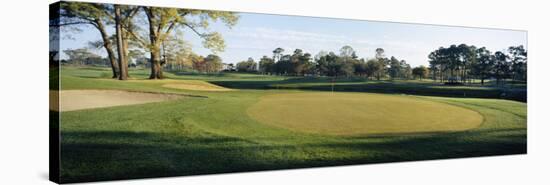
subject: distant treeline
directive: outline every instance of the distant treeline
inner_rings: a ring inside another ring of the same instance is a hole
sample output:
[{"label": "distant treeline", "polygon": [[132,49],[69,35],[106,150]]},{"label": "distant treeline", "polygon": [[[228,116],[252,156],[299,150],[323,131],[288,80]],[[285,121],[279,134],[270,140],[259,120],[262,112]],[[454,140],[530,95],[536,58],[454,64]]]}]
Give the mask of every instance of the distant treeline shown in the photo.
[{"label": "distant treeline", "polygon": [[394,78],[409,79],[413,78],[414,76],[423,77],[428,74],[426,67],[418,67],[424,69],[425,74],[418,73],[418,75],[412,72],[416,71],[404,60],[400,60],[395,57],[385,58],[384,49],[380,48],[376,49],[375,58],[369,59],[359,58],[356,54],[355,50],[350,46],[345,46],[340,49],[339,54],[323,51],[314,56],[300,49],[296,49],[292,54],[283,54],[284,49],[280,48],[274,49],[272,57],[264,56],[259,60],[257,69],[255,63],[250,57],[248,60],[237,63],[237,71],[249,72],[253,71],[257,71],[264,74],[273,75],[308,76],[350,77],[355,76],[380,79],[384,77]]},{"label": "distant treeline", "polygon": [[479,48],[472,45],[461,44],[459,45],[452,45],[448,47],[441,47],[429,54],[429,59],[431,75],[434,80],[446,81],[449,83],[463,83],[472,82],[473,79],[480,79],[482,84],[487,79],[493,78],[499,85],[503,80],[508,79],[523,81],[527,81],[527,51],[522,45],[509,47],[506,52],[498,51],[493,53],[484,47]]},{"label": "distant treeline", "polygon": [[413,68],[404,60],[400,60],[395,57],[386,58],[384,48],[376,48],[374,58],[369,59],[359,58],[353,48],[349,46],[343,46],[338,53],[321,51],[314,56],[297,48],[292,54],[283,54],[284,49],[280,48],[274,49],[272,57],[264,56],[257,63],[251,58],[236,64],[236,70],[242,72],[257,72],[270,75],[309,76],[352,77],[363,77],[379,80],[383,78],[396,79],[420,79],[427,78],[453,84],[473,82],[476,78],[480,80],[482,84],[488,79],[495,79],[498,84],[506,79],[518,81],[525,81],[527,77],[527,51],[522,45],[509,47],[506,52],[498,51],[493,53],[485,48],[460,44],[447,47],[442,47],[429,54],[429,68],[423,65]]}]

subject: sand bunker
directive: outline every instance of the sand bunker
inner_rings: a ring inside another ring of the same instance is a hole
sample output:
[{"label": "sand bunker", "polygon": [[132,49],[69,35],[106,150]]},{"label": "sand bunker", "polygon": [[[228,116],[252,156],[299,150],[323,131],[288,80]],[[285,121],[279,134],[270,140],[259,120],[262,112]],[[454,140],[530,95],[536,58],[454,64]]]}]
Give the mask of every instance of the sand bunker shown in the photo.
[{"label": "sand bunker", "polygon": [[[69,111],[86,109],[108,107],[126,105],[130,105],[165,101],[169,100],[173,100],[183,97],[179,95],[169,94],[151,93],[135,92],[112,90],[64,90],[59,93],[59,111]],[[52,108],[56,111],[56,107],[49,107]],[[56,94],[54,90],[54,92],[49,94]]]},{"label": "sand bunker", "polygon": [[202,91],[232,91],[233,89],[226,88],[212,84],[208,83],[169,83],[164,85],[163,86],[163,87],[177,89],[191,90]]}]

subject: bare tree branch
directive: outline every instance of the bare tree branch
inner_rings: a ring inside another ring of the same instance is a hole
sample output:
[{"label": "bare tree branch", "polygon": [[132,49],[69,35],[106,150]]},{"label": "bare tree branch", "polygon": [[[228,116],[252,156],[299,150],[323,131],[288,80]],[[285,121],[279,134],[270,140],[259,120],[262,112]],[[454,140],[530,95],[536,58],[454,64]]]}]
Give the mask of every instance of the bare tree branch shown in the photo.
[{"label": "bare tree branch", "polygon": [[93,23],[86,21],[78,21],[76,22],[67,22],[55,24],[50,24],[50,27],[54,27],[67,26],[71,25],[84,24],[92,24],[93,26]]},{"label": "bare tree branch", "polygon": [[124,21],[126,21],[133,18],[138,13],[140,9],[140,7],[137,7],[135,8],[129,13],[128,14],[123,20]]},{"label": "bare tree branch", "polygon": [[208,35],[204,33],[200,33],[197,29],[196,31],[196,28],[191,25],[187,23],[181,23],[184,25],[188,27],[189,28],[199,36],[202,37],[204,37]]},{"label": "bare tree branch", "polygon": [[[144,41],[141,37],[137,36],[133,31],[128,31],[128,29],[124,28],[126,29],[128,33],[130,33],[135,40],[139,42],[138,43],[144,47],[148,48],[148,43]],[[124,24],[123,27],[126,27]]]}]

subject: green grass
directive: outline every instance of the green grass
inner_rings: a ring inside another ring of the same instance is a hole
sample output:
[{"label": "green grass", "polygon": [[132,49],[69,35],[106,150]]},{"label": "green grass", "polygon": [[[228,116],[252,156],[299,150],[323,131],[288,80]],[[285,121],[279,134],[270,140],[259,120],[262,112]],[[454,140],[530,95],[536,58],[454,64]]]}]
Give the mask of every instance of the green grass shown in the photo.
[{"label": "green grass", "polygon": [[[463,98],[483,98],[506,99],[526,102],[527,98],[526,85],[513,83],[506,88],[491,86],[492,82],[489,79],[484,87],[479,84],[464,86],[446,86],[431,80],[383,80],[379,81],[362,78],[337,78],[333,84],[333,79],[328,77],[303,77],[262,75],[242,73],[195,74],[189,75],[186,73],[175,74],[166,72],[165,76],[170,79],[185,80],[200,80],[209,82],[224,87],[239,89],[255,89],[259,90],[274,89],[321,91],[360,92],[365,92],[391,94],[403,94],[429,96],[460,97]],[[62,75],[69,77],[81,77],[74,80],[63,81],[63,85],[73,82],[78,84],[69,84],[70,87],[79,88],[88,88],[91,86],[87,84],[77,85],[82,83],[82,78],[91,79],[96,79],[100,78],[107,79],[110,73],[110,69],[104,68],[70,68],[66,67],[62,69]],[[131,79],[147,79],[149,72],[148,70],[135,70],[130,70]],[[89,80],[85,82],[96,83]]]},{"label": "green grass", "polygon": [[435,96],[470,98],[493,98],[506,99],[526,102],[526,86],[513,86],[521,88],[504,88],[489,86],[471,85],[473,86],[446,86],[430,80],[421,81],[415,80],[381,80],[381,81],[361,79],[340,79],[333,83],[327,78],[295,78],[297,77],[283,80],[264,81],[252,80],[248,81],[242,80],[233,80],[211,81],[212,83],[223,86],[232,88],[249,89],[293,89],[317,91],[329,91],[352,92],[365,92],[391,94],[407,94],[412,95]]},{"label": "green grass", "polygon": [[[302,132],[339,135],[382,134],[461,131],[478,127],[483,122],[483,117],[478,113],[469,109],[436,102],[410,96],[388,95],[365,93],[349,93],[309,92],[307,93],[283,93],[265,96],[261,97],[257,103],[248,108],[247,112],[249,116],[262,123],[274,126]],[[461,120],[458,124],[455,120]]]},{"label": "green grass", "polygon": [[[61,89],[116,89],[137,91],[175,93],[195,96],[174,101],[65,112],[61,113],[61,182],[72,182],[217,173],[340,165],[454,158],[526,153],[526,125],[527,107],[525,103],[515,101],[494,99],[436,97],[432,96],[417,96],[418,99],[461,107],[477,112],[483,116],[483,122],[478,128],[462,131],[409,134],[355,134],[347,136],[304,132],[261,123],[247,115],[247,110],[263,97],[277,94],[310,92],[312,89],[293,88],[289,89],[261,89],[244,87],[236,83],[240,81],[252,84],[274,85],[292,82],[298,85],[302,80],[314,83],[314,79],[275,77],[256,78],[247,74],[230,74],[223,76],[167,74],[172,80],[204,80],[241,90],[222,92],[197,91],[166,88],[162,79],[154,82],[120,81],[107,79],[102,73],[110,71],[101,69],[62,68],[61,75]],[[133,79],[147,78],[147,70],[129,71]]]}]

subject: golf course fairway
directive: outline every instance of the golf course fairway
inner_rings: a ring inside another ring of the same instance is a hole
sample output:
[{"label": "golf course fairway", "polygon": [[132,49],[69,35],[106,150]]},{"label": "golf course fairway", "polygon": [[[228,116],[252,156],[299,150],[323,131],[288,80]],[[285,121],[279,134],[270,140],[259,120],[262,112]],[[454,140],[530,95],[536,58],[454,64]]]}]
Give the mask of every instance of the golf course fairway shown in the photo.
[{"label": "golf course fairway", "polygon": [[[111,79],[107,68],[86,68],[64,66],[60,75],[61,89],[49,89],[60,93],[52,93],[53,100],[60,103],[62,110],[50,110],[51,119],[59,113],[60,151],[60,176],[65,183],[74,182],[204,174],[328,166],[364,164],[518,154],[527,153],[527,104],[523,102],[493,98],[473,98],[480,94],[499,95],[498,89],[489,91],[479,87],[446,88],[437,86],[430,81],[387,81],[343,79],[336,82],[334,93],[326,90],[327,78],[284,77],[254,74],[230,73],[214,75],[164,73],[168,78],[161,80],[147,80],[149,71],[145,69],[133,69],[129,71],[133,79],[125,81]],[[62,108],[69,108],[66,103],[77,104],[80,108],[69,111]],[[458,91],[474,97],[451,97]],[[403,89],[415,90],[408,95],[396,94]],[[442,95],[450,96],[428,96],[422,89]],[[389,93],[380,93],[378,89],[385,89]],[[286,87],[272,90],[272,86]]]},{"label": "golf course fairway", "polygon": [[310,92],[306,93],[285,93],[262,96],[259,101],[247,110],[247,114],[254,119],[265,124],[300,132],[337,135],[376,134],[407,133],[461,131],[476,128],[483,122],[483,118],[479,113],[469,109],[410,96],[373,94],[369,93],[351,93]]}]

